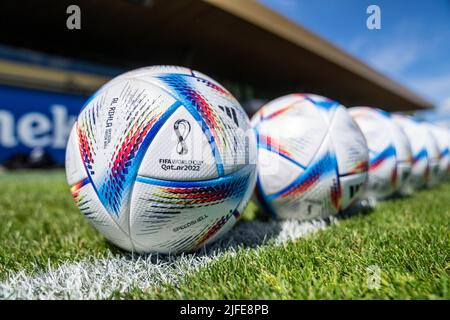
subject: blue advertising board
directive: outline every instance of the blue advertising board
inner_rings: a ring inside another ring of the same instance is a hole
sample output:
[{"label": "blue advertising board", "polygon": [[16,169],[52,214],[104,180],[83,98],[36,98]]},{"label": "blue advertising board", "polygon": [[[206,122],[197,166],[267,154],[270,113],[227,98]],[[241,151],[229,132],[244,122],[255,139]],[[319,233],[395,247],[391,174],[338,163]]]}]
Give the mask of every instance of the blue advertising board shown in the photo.
[{"label": "blue advertising board", "polygon": [[29,154],[34,148],[41,148],[59,164],[64,164],[66,143],[72,126],[79,111],[88,98],[87,96],[73,94],[69,94],[0,85],[0,164],[17,154]]}]

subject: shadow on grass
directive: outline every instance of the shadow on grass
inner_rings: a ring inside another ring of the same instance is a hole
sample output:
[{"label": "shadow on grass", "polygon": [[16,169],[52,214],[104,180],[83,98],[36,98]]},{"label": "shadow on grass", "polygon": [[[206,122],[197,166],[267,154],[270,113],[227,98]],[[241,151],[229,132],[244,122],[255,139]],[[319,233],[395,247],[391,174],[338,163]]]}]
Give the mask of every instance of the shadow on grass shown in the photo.
[{"label": "shadow on grass", "polygon": [[[214,256],[244,248],[255,248],[267,244],[281,244],[291,240],[302,238],[317,231],[322,230],[331,224],[335,223],[337,217],[332,217],[303,221],[299,221],[294,219],[288,220],[279,220],[271,218],[262,211],[261,207],[257,207],[255,212],[251,214],[253,220],[241,219],[231,230],[215,241],[192,252],[180,254],[186,256]],[[171,261],[181,255],[147,254],[130,253],[122,251],[111,244],[110,247],[113,252],[122,252],[126,258],[133,260],[144,258],[155,262],[166,261]]]},{"label": "shadow on grass", "polygon": [[81,299],[110,298],[117,294],[134,290],[145,290],[150,287],[158,287],[165,283],[176,283],[186,276],[213,262],[227,254],[233,254],[238,250],[256,248],[268,244],[282,244],[288,241],[298,239],[324,229],[337,220],[333,217],[302,222],[295,220],[281,220],[267,219],[253,203],[252,212],[222,237],[210,245],[205,246],[193,253],[184,253],[179,255],[139,254],[125,252],[112,245],[107,255],[102,258],[89,257],[80,261],[69,261],[58,266],[37,270],[31,274],[24,272],[12,275],[4,282],[0,284],[0,299]]},{"label": "shadow on grass", "polygon": [[[300,221],[294,219],[288,220],[277,220],[264,211],[263,207],[253,202],[254,207],[250,215],[252,220],[242,219],[229,231],[216,241],[200,248],[195,251],[183,254],[186,256],[213,256],[230,251],[234,251],[241,248],[255,248],[269,243],[280,244],[292,240],[302,238],[319,230],[322,230],[339,220],[345,220],[353,218],[356,216],[367,216],[373,213],[378,201],[358,201],[347,209],[340,212],[338,215],[325,218]],[[170,255],[150,253],[146,254],[130,253],[119,249],[111,244],[110,247],[113,253],[121,252],[126,258],[132,260],[144,258],[155,262],[166,261],[171,261],[180,255]],[[406,199],[411,196],[398,193],[382,201],[396,201]]]},{"label": "shadow on grass", "polygon": [[[404,201],[411,197],[411,194],[397,193],[385,199],[376,201],[357,201],[347,209],[342,211],[337,215],[326,218],[303,221],[293,220],[279,220],[275,219],[265,212],[261,206],[253,202],[254,207],[250,215],[252,220],[242,219],[228,232],[216,241],[200,248],[195,251],[184,255],[203,256],[212,256],[229,251],[234,251],[240,248],[255,248],[270,243],[280,244],[292,240],[302,238],[316,231],[324,229],[339,220],[344,220],[351,219],[357,216],[370,216],[379,202],[385,202]],[[147,254],[138,254],[120,251],[131,260],[142,257],[152,257],[155,261],[176,259],[177,255]],[[114,253],[121,250],[112,245],[111,249]],[[416,191],[417,192],[428,191],[427,187]]]}]

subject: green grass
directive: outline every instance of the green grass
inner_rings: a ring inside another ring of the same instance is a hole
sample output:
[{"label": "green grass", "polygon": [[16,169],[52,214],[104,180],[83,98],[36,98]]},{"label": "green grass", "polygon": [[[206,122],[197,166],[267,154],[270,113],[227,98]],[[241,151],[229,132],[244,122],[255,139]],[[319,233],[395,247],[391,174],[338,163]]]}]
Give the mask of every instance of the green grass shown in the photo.
[{"label": "green grass", "polygon": [[[242,248],[234,255],[226,255],[210,265],[182,279],[180,283],[115,294],[111,298],[180,299],[308,299],[313,298],[348,299],[361,298],[450,299],[450,183],[445,183],[430,190],[423,190],[408,198],[392,200],[381,203],[373,212],[343,220],[323,231],[303,239],[280,246],[265,245],[256,249]],[[8,273],[22,270],[33,271],[33,265],[45,269],[48,264],[57,265],[62,262],[78,260],[88,256],[101,257],[113,249],[87,222],[75,207],[62,171],[49,172],[23,172],[0,174],[0,279],[7,277]],[[381,269],[381,285],[379,289],[369,289],[367,285],[367,268],[374,265]],[[247,221],[256,217],[248,210]]]},{"label": "green grass", "polygon": [[0,174],[0,279],[5,278],[9,272],[15,272],[19,270],[34,271],[33,266],[44,269],[49,263],[54,266],[63,261],[80,259],[89,255],[100,256],[105,254],[109,246],[102,236],[96,232],[79,212],[74,204],[62,170],[45,172],[32,172],[28,171]]},{"label": "green grass", "polygon": [[[308,238],[278,246],[271,245],[253,249],[242,249],[234,256],[229,255],[183,280],[180,284],[142,290],[134,290],[126,294],[116,294],[113,298],[154,299],[413,299],[450,299],[450,184],[446,183],[434,189],[418,192],[413,197],[388,201],[380,204],[373,212],[348,219]],[[368,268],[376,265],[381,271],[380,287],[376,289],[369,289],[367,284]]]}]

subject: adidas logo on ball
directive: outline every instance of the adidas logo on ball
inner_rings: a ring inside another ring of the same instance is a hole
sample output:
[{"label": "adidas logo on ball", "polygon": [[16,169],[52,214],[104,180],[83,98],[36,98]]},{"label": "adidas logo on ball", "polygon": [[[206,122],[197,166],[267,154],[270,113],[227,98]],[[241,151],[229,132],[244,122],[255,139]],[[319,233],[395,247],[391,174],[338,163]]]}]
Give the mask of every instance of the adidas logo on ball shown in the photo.
[{"label": "adidas logo on ball", "polygon": [[123,249],[139,252],[175,253],[194,250],[218,238],[233,226],[243,211],[252,193],[256,180],[256,139],[247,116],[235,98],[217,82],[199,72],[179,67],[162,66],[138,69],[114,78],[93,95],[82,109],[70,134],[66,157],[66,172],[73,196],[80,210],[93,225],[110,241]]}]

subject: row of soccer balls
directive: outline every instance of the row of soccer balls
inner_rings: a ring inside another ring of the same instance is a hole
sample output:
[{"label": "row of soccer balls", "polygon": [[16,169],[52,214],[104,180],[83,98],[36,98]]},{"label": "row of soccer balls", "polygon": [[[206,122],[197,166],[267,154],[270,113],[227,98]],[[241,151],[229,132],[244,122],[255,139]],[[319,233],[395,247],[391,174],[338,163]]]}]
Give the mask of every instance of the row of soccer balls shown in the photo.
[{"label": "row of soccer balls", "polygon": [[393,116],[378,110],[366,108],[347,109],[335,101],[315,95],[293,94],[275,100],[262,107],[254,116],[251,122],[237,100],[220,84],[200,72],[176,66],[156,66],[130,71],[115,78],[100,88],[83,107],[71,132],[66,153],[66,175],[76,204],[84,215],[109,241],[126,250],[141,252],[175,253],[194,250],[217,239],[228,231],[240,217],[255,189],[261,203],[269,213],[279,218],[312,219],[337,214],[364,196],[370,198],[384,198],[403,188],[414,188],[433,183],[448,170],[448,148],[441,152],[448,140],[443,130],[431,129],[404,116]]},{"label": "row of soccer balls", "polygon": [[397,193],[410,194],[416,189],[434,185],[449,173],[449,152],[450,134],[447,129],[427,123],[420,123],[408,116],[388,113],[382,110],[368,107],[355,107],[346,109],[337,102],[316,95],[292,94],[274,100],[262,107],[252,119],[252,123],[258,135],[258,173],[257,194],[262,204],[276,217],[304,219],[325,217],[346,209],[359,200],[372,205],[378,200],[387,198]]}]

